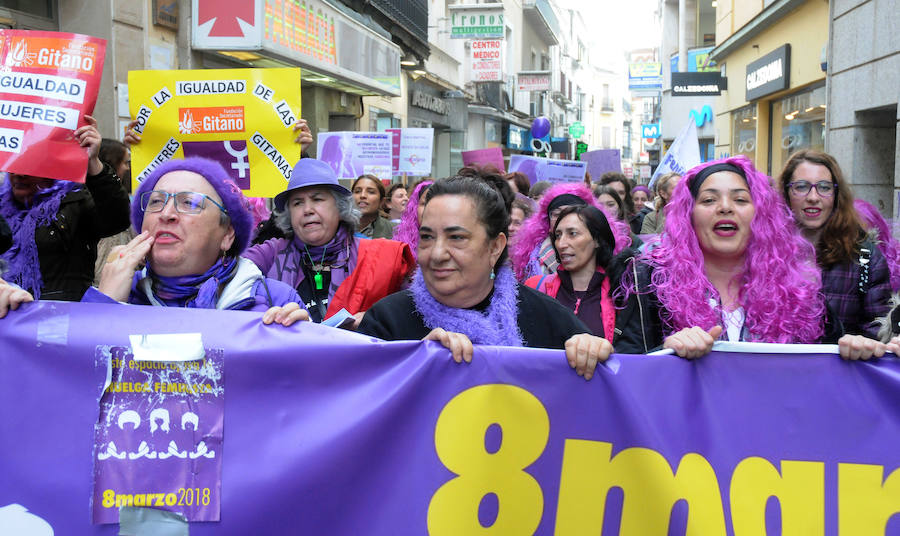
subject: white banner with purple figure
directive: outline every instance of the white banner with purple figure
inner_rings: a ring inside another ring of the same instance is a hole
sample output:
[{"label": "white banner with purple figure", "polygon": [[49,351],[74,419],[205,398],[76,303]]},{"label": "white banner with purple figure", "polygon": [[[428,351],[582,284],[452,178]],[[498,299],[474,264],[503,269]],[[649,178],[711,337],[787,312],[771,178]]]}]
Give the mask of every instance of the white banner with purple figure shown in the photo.
[{"label": "white banner with purple figure", "polygon": [[581,161],[560,160],[521,155],[511,155],[508,172],[520,172],[526,175],[532,184],[541,181],[548,181],[552,183],[575,182],[583,182],[588,163]]},{"label": "white banner with purple figure", "polygon": [[320,132],[317,137],[318,149],[318,159],[327,163],[334,169],[338,179],[353,179],[365,174],[371,174],[381,179],[390,180],[392,164],[391,134],[386,132]]}]

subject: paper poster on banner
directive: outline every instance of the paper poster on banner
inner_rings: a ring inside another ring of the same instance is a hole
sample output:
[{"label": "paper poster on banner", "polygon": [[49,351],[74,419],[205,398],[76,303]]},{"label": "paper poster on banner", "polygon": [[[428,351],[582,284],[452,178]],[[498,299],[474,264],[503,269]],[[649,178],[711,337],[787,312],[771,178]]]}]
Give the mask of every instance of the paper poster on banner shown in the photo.
[{"label": "paper poster on banner", "polygon": [[172,158],[198,156],[218,160],[247,196],[272,197],[283,191],[300,156],[301,150],[292,127],[300,115],[300,69],[290,68],[272,69],[224,69],[148,71],[130,71],[128,75],[129,104],[131,116],[139,122],[135,130],[143,137],[140,143],[132,147],[132,171],[134,188],[160,164]]},{"label": "paper poster on banner", "polygon": [[592,181],[597,181],[603,173],[611,171],[617,172],[621,172],[621,158],[619,149],[600,149],[602,150],[589,151],[582,154],[580,160],[586,162],[587,166],[587,171],[590,173]]},{"label": "paper poster on banner", "polygon": [[588,163],[581,161],[577,161],[550,159],[523,155],[514,155],[510,157],[509,173],[516,171],[526,174],[532,184],[541,181],[548,181],[552,183],[577,182],[583,182]]},{"label": "paper poster on banner", "polygon": [[397,167],[394,174],[404,174],[416,176],[431,175],[434,132],[434,128],[405,128],[400,130],[399,135],[400,136],[397,157]]},{"label": "paper poster on banner", "polygon": [[461,153],[464,166],[475,165],[485,165],[489,164],[493,165],[502,172],[505,172],[505,163],[501,147],[492,147],[488,148],[465,151]]},{"label": "paper poster on banner", "polygon": [[320,132],[317,137],[318,154],[317,158],[329,164],[334,170],[339,179],[354,179],[364,174],[370,174],[385,180],[390,180],[392,176],[392,135],[387,132]]},{"label": "paper poster on banner", "polygon": [[103,69],[106,40],[72,33],[14,30],[0,30],[0,107],[0,170],[24,175],[84,182],[87,170],[88,155],[72,134],[76,129],[87,124],[83,117],[93,113]]},{"label": "paper poster on banner", "polygon": [[93,523],[119,523],[119,507],[136,506],[166,510],[184,515],[188,521],[220,521],[224,410],[224,358],[221,350],[207,350],[202,360],[174,362],[136,360],[130,347],[97,347],[96,364],[111,371],[110,378],[101,397],[99,418],[95,427],[93,456],[94,484],[92,499]]}]

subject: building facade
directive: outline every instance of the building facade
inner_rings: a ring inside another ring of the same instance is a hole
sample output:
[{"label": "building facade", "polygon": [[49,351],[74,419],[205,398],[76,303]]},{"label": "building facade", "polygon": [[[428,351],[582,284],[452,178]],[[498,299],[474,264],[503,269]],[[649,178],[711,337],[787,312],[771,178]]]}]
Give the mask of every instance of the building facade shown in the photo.
[{"label": "building facade", "polygon": [[825,99],[825,145],[828,151],[837,158],[846,176],[854,185],[854,193],[877,206],[885,216],[900,218],[900,162],[897,158],[897,149],[900,144],[898,133],[900,86],[900,0],[870,0],[865,1],[830,2],[829,31],[831,38],[827,54],[828,72]]},{"label": "building facade", "polygon": [[790,0],[724,1],[717,3],[716,46],[709,55],[728,79],[728,87],[715,102],[715,156],[743,154],[749,157],[760,171],[777,176],[790,154],[804,148],[825,149],[826,79],[823,58],[828,42],[829,4],[820,0]]}]

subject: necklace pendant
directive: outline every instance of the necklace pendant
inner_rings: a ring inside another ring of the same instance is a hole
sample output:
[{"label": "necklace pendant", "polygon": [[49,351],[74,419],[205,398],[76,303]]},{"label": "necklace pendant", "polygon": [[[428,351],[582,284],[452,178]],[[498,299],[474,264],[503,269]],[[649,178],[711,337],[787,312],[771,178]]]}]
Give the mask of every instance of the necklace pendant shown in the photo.
[{"label": "necklace pendant", "polygon": [[323,278],[321,274],[319,273],[315,273],[314,276],[314,281],[316,290],[322,290],[323,288]]}]

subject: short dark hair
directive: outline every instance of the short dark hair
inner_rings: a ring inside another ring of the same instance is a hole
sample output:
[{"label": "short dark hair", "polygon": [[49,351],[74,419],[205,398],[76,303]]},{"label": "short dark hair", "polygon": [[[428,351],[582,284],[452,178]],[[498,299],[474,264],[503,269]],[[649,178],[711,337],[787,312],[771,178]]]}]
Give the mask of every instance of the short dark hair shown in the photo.
[{"label": "short dark hair", "polygon": [[571,205],[563,208],[557,220],[552,233],[552,243],[558,262],[559,258],[555,237],[557,229],[563,219],[570,214],[576,214],[598,245],[595,251],[595,259],[598,266],[606,269],[614,256],[614,243],[609,243],[609,238],[614,236],[604,213],[599,209],[590,205]]},{"label": "short dark hair", "polygon": [[101,161],[108,163],[115,171],[124,160],[128,147],[116,139],[102,138],[98,156]]},{"label": "short dark hair", "polygon": [[505,177],[502,172],[493,164],[486,164],[482,165],[476,164],[472,164],[462,168],[458,171],[458,176],[477,178],[486,182],[497,191],[502,197],[505,203],[507,213],[511,212],[512,203],[515,198],[515,193],[506,181]]},{"label": "short dark hair", "polygon": [[[458,195],[468,197],[475,205],[478,222],[485,228],[488,239],[494,239],[502,233],[508,237],[509,215],[508,206],[500,192],[491,182],[477,177],[458,175],[435,181],[428,189],[424,197],[425,207],[434,198],[444,195]],[[508,246],[502,250],[495,267],[502,265],[508,257]],[[500,180],[511,194],[511,188],[501,178]]]}]

